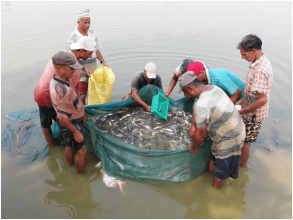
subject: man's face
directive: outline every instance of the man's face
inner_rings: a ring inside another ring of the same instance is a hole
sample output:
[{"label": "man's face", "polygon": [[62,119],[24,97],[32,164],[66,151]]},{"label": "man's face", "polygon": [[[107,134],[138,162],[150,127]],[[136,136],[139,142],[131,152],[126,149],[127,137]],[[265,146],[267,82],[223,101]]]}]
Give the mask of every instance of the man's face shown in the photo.
[{"label": "man's face", "polygon": [[199,97],[199,95],[197,89],[194,87],[190,88],[192,87],[187,87],[187,88],[186,90],[182,90],[187,97],[194,99]]},{"label": "man's face", "polygon": [[79,28],[85,31],[88,31],[90,26],[90,18],[88,17],[84,18],[81,18],[79,22],[78,20],[78,24]]},{"label": "man's face", "polygon": [[62,66],[64,67],[63,70],[63,76],[67,79],[74,77],[73,76],[73,74],[75,71],[76,70],[66,65]]},{"label": "man's face", "polygon": [[86,51],[83,49],[81,50],[84,52],[81,53],[80,58],[84,60],[85,60],[92,57],[92,55],[93,51]]},{"label": "man's face", "polygon": [[144,74],[146,78],[148,83],[149,83],[153,80],[150,78],[148,78],[147,73],[147,72],[148,71],[144,70]]},{"label": "man's face", "polygon": [[206,83],[204,82],[208,80],[207,79],[206,74],[204,70],[202,70],[202,71],[195,75],[201,82]]},{"label": "man's face", "polygon": [[254,62],[255,60],[256,54],[255,56],[255,51],[253,48],[251,52],[250,50],[249,52],[244,50],[241,46],[240,48],[240,52],[242,56],[242,59],[245,59],[249,62]]}]

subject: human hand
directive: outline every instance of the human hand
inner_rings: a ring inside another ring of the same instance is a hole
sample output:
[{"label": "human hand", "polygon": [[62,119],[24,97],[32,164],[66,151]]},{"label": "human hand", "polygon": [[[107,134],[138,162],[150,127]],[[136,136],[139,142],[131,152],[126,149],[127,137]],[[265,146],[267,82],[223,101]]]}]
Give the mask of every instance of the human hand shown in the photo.
[{"label": "human hand", "polygon": [[170,95],[170,91],[169,93],[168,91],[164,93],[165,97],[165,99]]},{"label": "human hand", "polygon": [[242,99],[241,99],[237,101],[236,101],[235,105],[241,105],[242,101]]},{"label": "human hand", "polygon": [[90,70],[88,68],[84,67],[83,66],[84,71],[85,69],[86,75],[90,77],[92,74]]},{"label": "human hand", "polygon": [[150,112],[151,108],[151,106],[147,105],[146,104],[145,108],[147,112]]},{"label": "human hand", "polygon": [[85,140],[84,139],[84,138],[81,132],[77,130],[74,134],[74,139],[75,137],[76,142],[80,143]]},{"label": "human hand", "polygon": [[129,97],[130,95],[131,97],[131,94],[127,94],[122,97],[122,101],[123,101]]},{"label": "human hand", "polygon": [[106,62],[104,62],[106,61],[102,62],[102,66],[106,66],[106,67],[110,68]]},{"label": "human hand", "polygon": [[198,153],[198,149],[196,149],[196,150],[191,147],[190,146],[189,150],[191,153],[196,154]]},{"label": "human hand", "polygon": [[84,115],[83,118],[83,128],[85,126],[86,120],[90,119]]}]

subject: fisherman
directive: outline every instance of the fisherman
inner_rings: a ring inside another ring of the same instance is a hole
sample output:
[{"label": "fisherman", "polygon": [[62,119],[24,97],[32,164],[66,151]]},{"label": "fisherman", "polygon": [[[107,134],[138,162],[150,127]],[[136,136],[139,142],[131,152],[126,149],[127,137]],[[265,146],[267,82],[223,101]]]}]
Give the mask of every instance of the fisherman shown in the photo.
[{"label": "fisherman", "polygon": [[70,45],[77,42],[82,36],[87,36],[91,38],[95,41],[96,45],[95,52],[94,50],[93,56],[91,59],[83,60],[78,60],[81,64],[89,69],[89,71],[83,70],[81,72],[81,76],[78,88],[79,88],[78,92],[81,100],[84,105],[86,105],[85,100],[87,95],[88,87],[88,78],[97,68],[97,58],[103,66],[109,67],[108,65],[103,58],[99,50],[103,47],[102,46],[96,35],[93,31],[89,30],[90,24],[90,16],[89,14],[90,10],[88,9],[84,9],[86,10],[81,10],[77,11],[77,22],[78,26],[69,37],[68,41],[69,47],[70,49]]},{"label": "fisherman", "polygon": [[[57,115],[52,105],[50,98],[49,84],[55,73],[54,65],[51,58],[45,68],[35,88],[34,93],[34,98],[37,103],[39,107],[40,121],[44,135],[49,147],[55,146],[53,139],[51,130],[52,120],[56,121],[56,117]],[[91,38],[87,37],[81,37],[78,42],[72,45],[73,50],[65,50],[72,54],[77,61],[80,59],[87,59],[91,57],[95,47],[95,42]],[[72,84],[78,92],[78,81],[79,83],[81,73],[80,70],[74,71],[73,77],[69,79]],[[82,67],[86,70],[88,68]]]},{"label": "fisherman", "polygon": [[131,85],[131,92],[130,94],[126,94],[122,99],[123,101],[130,96],[132,96],[135,101],[139,104],[140,104],[145,108],[147,112],[150,112],[151,108],[152,107],[148,105],[139,97],[138,92],[141,88],[149,84],[155,85],[156,86],[162,90],[163,90],[162,85],[161,77],[157,74],[156,73],[156,66],[154,63],[150,62],[148,63],[147,63],[143,72],[137,72],[134,76]]},{"label": "fisherman", "polygon": [[85,158],[87,149],[85,143],[85,131],[84,127],[85,123],[88,118],[84,114],[84,108],[74,88],[69,79],[73,77],[75,70],[79,70],[83,68],[76,60],[74,56],[70,52],[60,51],[52,57],[55,73],[50,83],[50,95],[52,103],[54,108],[57,113],[57,118],[56,122],[64,139],[66,147],[65,153],[68,166],[71,166],[73,162],[74,154],[76,154],[75,164],[78,174],[82,174],[84,172],[85,162]]},{"label": "fisherman", "polygon": [[187,71],[192,71],[197,78],[205,85],[212,84],[210,85],[215,85],[222,89],[230,98],[233,103],[234,103],[243,97],[244,86],[244,82],[242,80],[232,73],[224,69],[206,69],[203,64],[203,63],[196,61],[190,63],[187,68]]},{"label": "fisherman", "polygon": [[[170,95],[177,83],[179,77],[184,74],[187,70],[187,68],[192,61],[193,63],[193,60],[189,58],[187,58],[183,60],[182,64],[179,65],[175,70],[174,74],[172,78],[167,92],[164,93],[165,97],[165,98]],[[209,66],[203,63],[203,64],[205,67],[205,69],[210,69]]]},{"label": "fisherman", "polygon": [[237,105],[241,105],[241,110],[238,111],[242,115],[246,128],[246,136],[244,145],[241,152],[240,167],[246,167],[246,163],[249,156],[250,143],[256,141],[261,126],[261,122],[268,117],[270,93],[273,79],[273,71],[270,63],[263,53],[261,48],[262,42],[260,38],[255,35],[249,34],[243,38],[236,48],[240,49],[241,57],[251,63],[246,79],[243,98],[236,103]]},{"label": "fisherman", "polygon": [[218,87],[213,85],[203,85],[200,80],[196,78],[191,70],[178,78],[180,88],[179,92],[183,91],[185,95],[193,99],[198,98],[193,107],[194,121],[191,122],[197,128],[193,137],[194,141],[189,150],[192,153],[198,153],[199,147],[203,142],[207,135],[210,137],[213,142],[212,152],[213,158],[211,162],[210,160],[209,172],[213,172],[214,177],[213,188],[220,188],[224,180],[229,177],[236,179],[238,176],[239,163],[242,145],[243,145],[245,137],[245,126],[241,117],[236,108],[225,92]]}]

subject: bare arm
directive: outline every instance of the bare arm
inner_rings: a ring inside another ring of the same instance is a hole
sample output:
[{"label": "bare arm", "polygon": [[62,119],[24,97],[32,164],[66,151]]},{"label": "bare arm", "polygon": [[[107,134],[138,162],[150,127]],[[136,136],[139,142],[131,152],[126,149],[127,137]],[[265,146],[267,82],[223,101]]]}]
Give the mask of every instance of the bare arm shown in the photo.
[{"label": "bare arm", "polygon": [[178,77],[174,74],[172,78],[167,92],[164,93],[165,97],[165,98],[170,95],[172,91],[176,85],[178,80]]},{"label": "bare arm", "polygon": [[230,100],[235,104],[238,99],[239,98],[241,94],[241,90],[238,88],[234,94],[230,97]]},{"label": "bare arm", "polygon": [[96,50],[97,59],[101,62],[102,61],[103,61],[102,64],[103,66],[110,67],[108,65],[104,60],[99,50]]},{"label": "bare arm", "polygon": [[79,143],[83,141],[84,140],[83,136],[80,131],[76,128],[75,128],[71,122],[71,121],[67,116],[57,113],[57,117],[58,119],[65,128],[71,132],[74,136],[75,140]]},{"label": "bare arm", "polygon": [[190,152],[195,154],[198,153],[198,149],[199,147],[204,141],[206,137],[207,133],[207,126],[208,124],[205,125],[205,126],[201,128],[197,128],[195,132],[195,136],[194,141],[192,145],[189,150]]},{"label": "bare arm", "polygon": [[[193,110],[192,115],[192,120],[190,129],[189,133],[191,138],[194,139],[196,130],[196,124],[194,114],[194,110]],[[195,102],[193,105],[193,108],[194,109]]]},{"label": "bare arm", "polygon": [[259,98],[254,102],[248,106],[240,110],[239,111],[240,114],[244,114],[252,111],[259,108],[267,103],[268,99],[267,101],[267,95],[263,93],[260,93],[256,92]]},{"label": "bare arm", "polygon": [[148,105],[139,97],[138,92],[138,91],[132,89],[132,96],[135,101],[139,104],[143,106],[146,110],[146,111],[150,112],[151,108],[152,107]]}]

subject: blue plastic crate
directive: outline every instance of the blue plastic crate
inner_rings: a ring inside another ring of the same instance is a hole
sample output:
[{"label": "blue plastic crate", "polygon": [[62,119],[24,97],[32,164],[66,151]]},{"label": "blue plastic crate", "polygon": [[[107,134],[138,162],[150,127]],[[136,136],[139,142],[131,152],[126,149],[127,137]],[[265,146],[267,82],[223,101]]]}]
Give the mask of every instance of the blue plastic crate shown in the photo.
[{"label": "blue plastic crate", "polygon": [[166,121],[168,114],[169,100],[168,96],[165,100],[165,96],[160,90],[157,95],[153,96],[152,101],[151,109],[151,113],[152,113],[158,117],[159,118],[164,118]]}]

